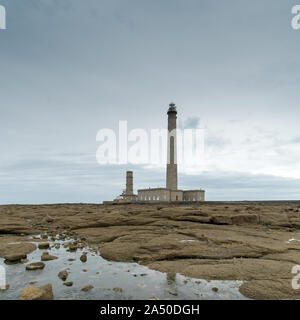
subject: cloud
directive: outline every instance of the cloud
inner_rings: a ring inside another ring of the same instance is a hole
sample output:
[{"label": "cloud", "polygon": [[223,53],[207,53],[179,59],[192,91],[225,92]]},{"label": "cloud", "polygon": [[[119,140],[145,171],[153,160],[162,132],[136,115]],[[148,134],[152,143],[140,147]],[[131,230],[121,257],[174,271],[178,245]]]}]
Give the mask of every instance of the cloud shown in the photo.
[{"label": "cloud", "polygon": [[207,130],[205,133],[205,147],[208,148],[212,148],[223,149],[231,143],[230,139],[210,132]]},{"label": "cloud", "polygon": [[206,199],[209,200],[299,200],[300,194],[300,179],[294,179],[275,177],[271,175],[230,172],[226,171],[227,172],[205,172],[197,176],[188,176],[184,175],[180,177],[180,182],[184,189],[190,189],[194,188],[197,189],[202,188],[206,190]]},{"label": "cloud", "polygon": [[[179,167],[181,177],[188,189],[192,185],[208,188],[208,198],[223,199],[278,196],[297,197],[298,186],[293,178],[300,178],[299,95],[299,34],[290,28],[290,5],[289,1],[255,0],[251,2],[230,0],[222,2],[215,0],[170,0],[162,1],[34,0],[22,1],[0,0],[7,9],[8,29],[0,33],[0,94],[1,98],[0,111],[1,156],[0,163],[0,202],[58,202],[99,201],[112,198],[123,189],[125,171],[131,166],[99,167],[95,161],[96,146],[95,137],[99,128],[116,128],[119,120],[128,120],[130,128],[165,128],[166,113],[171,96],[178,105],[178,120],[183,128],[205,128],[205,166]],[[165,185],[165,168],[132,166],[136,174],[136,186]],[[253,180],[253,185],[243,185]],[[294,191],[288,188],[289,182]]]},{"label": "cloud", "polygon": [[187,129],[195,129],[199,128],[200,122],[200,118],[198,117],[190,117],[186,119],[184,123],[184,128]]},{"label": "cloud", "polygon": [[[153,187],[165,187],[165,168],[152,168],[148,170],[144,166],[114,165],[99,166],[92,157],[79,154],[57,155],[49,158],[32,160],[21,160],[8,164],[0,166],[0,203],[4,204],[15,203],[64,203],[77,202],[100,203],[105,200],[111,200],[121,193],[125,186],[126,170],[134,170],[134,189]],[[179,171],[179,188],[186,189],[197,189],[202,188],[206,190],[206,200],[234,200],[299,199],[300,193],[300,179],[292,179],[276,177],[270,175],[242,173],[225,171],[204,171],[198,174],[187,174]]]},{"label": "cloud", "polygon": [[300,136],[295,136],[297,137],[292,138],[289,142],[293,144],[299,144],[300,142]]}]

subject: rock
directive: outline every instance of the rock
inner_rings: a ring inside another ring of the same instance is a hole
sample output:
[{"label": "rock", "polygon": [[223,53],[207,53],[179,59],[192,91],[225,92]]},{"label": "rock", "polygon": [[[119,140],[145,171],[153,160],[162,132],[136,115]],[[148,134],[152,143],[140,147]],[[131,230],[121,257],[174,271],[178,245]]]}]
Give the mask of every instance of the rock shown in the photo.
[{"label": "rock", "polygon": [[83,253],[80,258],[80,259],[84,264],[87,260],[87,254],[85,253]]},{"label": "rock", "polygon": [[23,262],[21,260],[27,258],[27,254],[30,253],[36,249],[36,245],[32,243],[5,243],[1,237],[0,242],[0,257],[2,257],[5,259],[5,263],[9,264],[14,263],[19,263]]},{"label": "rock", "polygon": [[51,284],[49,284],[39,287],[35,287],[31,286],[24,289],[21,294],[19,299],[22,300],[53,300],[54,298]]},{"label": "rock", "polygon": [[76,261],[76,259],[74,258],[69,258],[68,261],[73,262],[71,261]]},{"label": "rock", "polygon": [[60,243],[56,243],[58,244],[55,244],[55,248],[58,249],[60,249]]},{"label": "rock", "polygon": [[237,225],[252,224],[257,224],[259,220],[258,216],[255,214],[242,214],[240,215],[236,215],[231,217],[232,223],[233,224]]},{"label": "rock", "polygon": [[232,224],[232,221],[230,216],[220,216],[214,215],[216,216],[211,217],[209,221],[210,221],[210,223],[218,225],[228,225]]},{"label": "rock", "polygon": [[47,215],[44,220],[45,222],[50,223],[54,222],[54,218],[53,218],[48,215]]},{"label": "rock", "polygon": [[37,270],[44,269],[45,265],[43,262],[34,262],[32,263],[31,263],[27,265],[26,266],[26,270]]},{"label": "rock", "polygon": [[[28,239],[20,237],[20,233],[29,234],[47,233],[52,236],[56,234],[64,234],[70,239],[63,242],[73,242],[72,234],[78,238],[77,246],[81,248],[81,243],[90,244],[101,252],[101,257],[108,260],[128,262],[140,262],[145,266],[165,273],[172,272],[179,273],[192,279],[232,280],[249,281],[241,289],[246,296],[260,298],[298,299],[300,290],[288,290],[291,286],[292,266],[300,264],[300,241],[288,241],[293,238],[300,239],[295,228],[300,228],[300,214],[294,210],[299,207],[299,203],[272,202],[208,203],[200,203],[172,204],[164,206],[162,210],[155,209],[159,204],[152,206],[142,206],[138,204],[107,206],[77,204],[45,206],[0,206],[0,255],[15,253],[29,254],[23,251],[16,252],[17,245],[11,243],[19,243]],[[48,215],[55,218],[55,226],[41,221]],[[212,284],[209,288],[212,295],[224,294],[220,287],[217,294],[211,290],[216,285]],[[133,271],[137,280],[143,271]],[[78,257],[71,254],[64,259]],[[194,240],[180,243],[181,239]],[[10,250],[5,249],[10,242]],[[32,233],[27,231],[34,228]],[[274,282],[266,281],[271,278]],[[94,212],[89,215],[87,211]],[[37,240],[41,242],[49,240]]]},{"label": "rock", "polygon": [[176,273],[174,272],[168,272],[167,275],[167,280],[168,284],[171,284],[176,281]]},{"label": "rock", "polygon": [[92,285],[88,285],[84,287],[81,289],[81,290],[85,292],[89,291],[94,288]]},{"label": "rock", "polygon": [[44,252],[41,257],[41,261],[49,261],[53,260],[58,259],[58,257],[53,255],[49,255],[49,254],[48,252]]},{"label": "rock", "polygon": [[123,289],[118,287],[112,289],[116,292],[122,293]]},{"label": "rock", "polygon": [[42,242],[38,244],[38,248],[41,249],[48,249],[49,247],[49,243],[47,242]]},{"label": "rock", "polygon": [[84,269],[81,271],[86,272],[89,270]]},{"label": "rock", "polygon": [[69,245],[69,243],[64,243],[63,246],[65,248],[67,248]]},{"label": "rock", "polygon": [[69,246],[69,251],[76,251],[77,249],[77,245],[73,243],[72,242]]},{"label": "rock", "polygon": [[48,239],[48,235],[46,234],[42,234],[41,237],[41,239]]},{"label": "rock", "polygon": [[27,258],[27,255],[25,254],[9,254],[4,257],[5,261],[3,261],[7,264],[16,263],[21,263],[22,261],[22,260]]},{"label": "rock", "polygon": [[265,279],[261,280],[252,280],[244,283],[240,286],[239,290],[242,294],[251,299],[264,300],[281,300],[300,299],[300,290],[293,290],[291,283],[291,279]]},{"label": "rock", "polygon": [[58,274],[58,276],[62,281],[66,281],[66,280],[68,276],[68,272],[66,270],[62,270],[64,271],[60,271]]},{"label": "rock", "polygon": [[6,285],[2,287],[0,285],[0,291],[5,291],[9,289],[10,287],[9,283],[8,285],[7,283]]},{"label": "rock", "polygon": [[73,286],[73,282],[69,281],[71,282],[64,282],[63,285],[68,286],[68,287]]},{"label": "rock", "polygon": [[217,292],[218,292],[219,289],[217,287],[213,287],[212,290],[212,291]]}]

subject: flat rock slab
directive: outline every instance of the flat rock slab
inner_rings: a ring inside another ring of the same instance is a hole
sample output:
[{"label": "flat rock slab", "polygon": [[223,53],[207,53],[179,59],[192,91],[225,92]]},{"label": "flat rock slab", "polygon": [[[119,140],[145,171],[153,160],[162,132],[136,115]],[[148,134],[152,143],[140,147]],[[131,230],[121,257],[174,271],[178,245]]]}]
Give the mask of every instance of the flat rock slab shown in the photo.
[{"label": "flat rock slab", "polygon": [[168,273],[180,273],[186,276],[194,278],[210,280],[250,280],[257,279],[261,280],[266,279],[286,278],[291,280],[292,276],[291,271],[294,264],[287,261],[279,261],[259,259],[234,259],[226,261],[222,260],[213,260],[199,259],[189,260],[181,259],[183,260],[167,261],[159,261],[147,264],[149,268]]},{"label": "flat rock slab", "polygon": [[58,259],[58,257],[53,255],[51,255],[48,253],[43,253],[41,257],[41,261],[49,261],[53,260]]},{"label": "flat rock slab", "polygon": [[10,254],[8,255],[4,256],[5,260],[4,262],[8,264],[18,263],[22,263],[22,261],[26,260],[27,256],[28,255],[22,254]]},{"label": "flat rock slab", "polygon": [[50,245],[49,244],[48,242],[42,242],[38,244],[38,248],[41,249],[48,249]]},{"label": "flat rock slab", "polygon": [[[0,206],[1,223],[9,230],[28,228],[28,220],[33,228],[40,228],[39,233],[46,233],[52,236],[58,234],[70,241],[70,249],[76,250],[84,240],[84,245],[92,244],[96,251],[101,252],[101,256],[109,260],[126,262],[137,261],[154,269],[165,272],[181,273],[186,276],[215,280],[241,280],[245,281],[240,290],[248,297],[299,299],[298,291],[289,289],[292,276],[291,269],[296,264],[300,264],[300,236],[297,232],[300,227],[300,202],[271,202],[212,202],[177,204],[178,203],[145,205],[138,204],[122,205],[71,204],[30,206]],[[43,223],[44,217],[51,217],[55,220],[51,223]],[[3,245],[3,235],[0,234],[0,255]],[[73,243],[70,238],[77,239],[78,243]],[[263,285],[267,288],[263,294]],[[12,234],[6,236],[11,238]]]},{"label": "flat rock slab", "polygon": [[44,269],[45,265],[43,262],[34,262],[32,263],[31,263],[27,265],[26,266],[26,270],[39,270]]},{"label": "flat rock slab", "polygon": [[0,244],[0,257],[7,259],[9,261],[15,261],[23,259],[25,259],[27,254],[31,253],[32,251],[36,250],[36,245],[32,243],[13,243],[9,244]]},{"label": "flat rock slab", "polygon": [[294,290],[291,285],[291,279],[270,279],[268,280],[252,280],[244,283],[239,289],[242,294],[248,297],[253,299],[264,300],[271,300],[294,299],[300,299],[300,290]]},{"label": "flat rock slab", "polygon": [[24,289],[21,294],[19,299],[22,300],[53,300],[54,298],[53,294],[52,285],[50,284],[45,285],[40,287],[35,287],[31,286]]}]

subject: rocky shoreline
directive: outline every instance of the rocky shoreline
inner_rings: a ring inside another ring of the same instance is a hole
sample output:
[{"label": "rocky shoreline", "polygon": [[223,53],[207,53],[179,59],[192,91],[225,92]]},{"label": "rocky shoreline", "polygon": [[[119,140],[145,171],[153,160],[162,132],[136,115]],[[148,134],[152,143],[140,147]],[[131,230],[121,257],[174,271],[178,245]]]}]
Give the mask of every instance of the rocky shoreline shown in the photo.
[{"label": "rocky shoreline", "polygon": [[[0,257],[12,262],[26,258],[27,254],[38,248],[33,242],[42,243],[41,239],[33,239],[29,242],[28,235],[46,234],[54,238],[58,233],[63,237],[71,237],[81,245],[91,247],[105,259],[123,262],[136,262],[162,272],[177,273],[190,277],[211,280],[245,280],[239,291],[247,297],[255,299],[300,299],[300,291],[292,289],[291,282],[294,276],[291,272],[294,265],[300,264],[300,206],[299,202],[247,202],[245,203],[211,203],[180,205],[103,205],[81,204],[46,205],[20,205],[0,206]],[[45,255],[43,259],[55,259]]]}]

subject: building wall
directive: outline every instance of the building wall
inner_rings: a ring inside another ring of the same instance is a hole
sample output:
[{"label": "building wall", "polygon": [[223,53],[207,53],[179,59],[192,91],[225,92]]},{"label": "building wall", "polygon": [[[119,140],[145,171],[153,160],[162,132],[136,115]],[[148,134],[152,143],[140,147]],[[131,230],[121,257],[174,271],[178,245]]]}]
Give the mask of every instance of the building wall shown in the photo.
[{"label": "building wall", "polygon": [[131,194],[133,195],[124,195],[123,198],[125,201],[137,201],[137,195]]},{"label": "building wall", "polygon": [[145,190],[138,190],[138,201],[148,201],[152,202],[159,201],[170,201],[170,191],[166,189],[147,189]]},{"label": "building wall", "polygon": [[186,201],[204,201],[205,199],[205,191],[203,190],[186,190],[188,191],[183,191],[183,200]]},{"label": "building wall", "polygon": [[154,189],[148,189],[138,190],[138,201],[157,202],[161,202],[168,201],[166,202],[187,201],[204,201],[205,199],[205,191],[203,190],[189,190],[185,191],[179,190],[170,190],[162,188],[158,188]]},{"label": "building wall", "polygon": [[170,198],[172,202],[175,201],[183,201],[183,191],[178,190],[176,191],[172,191],[174,190],[170,191]]}]

